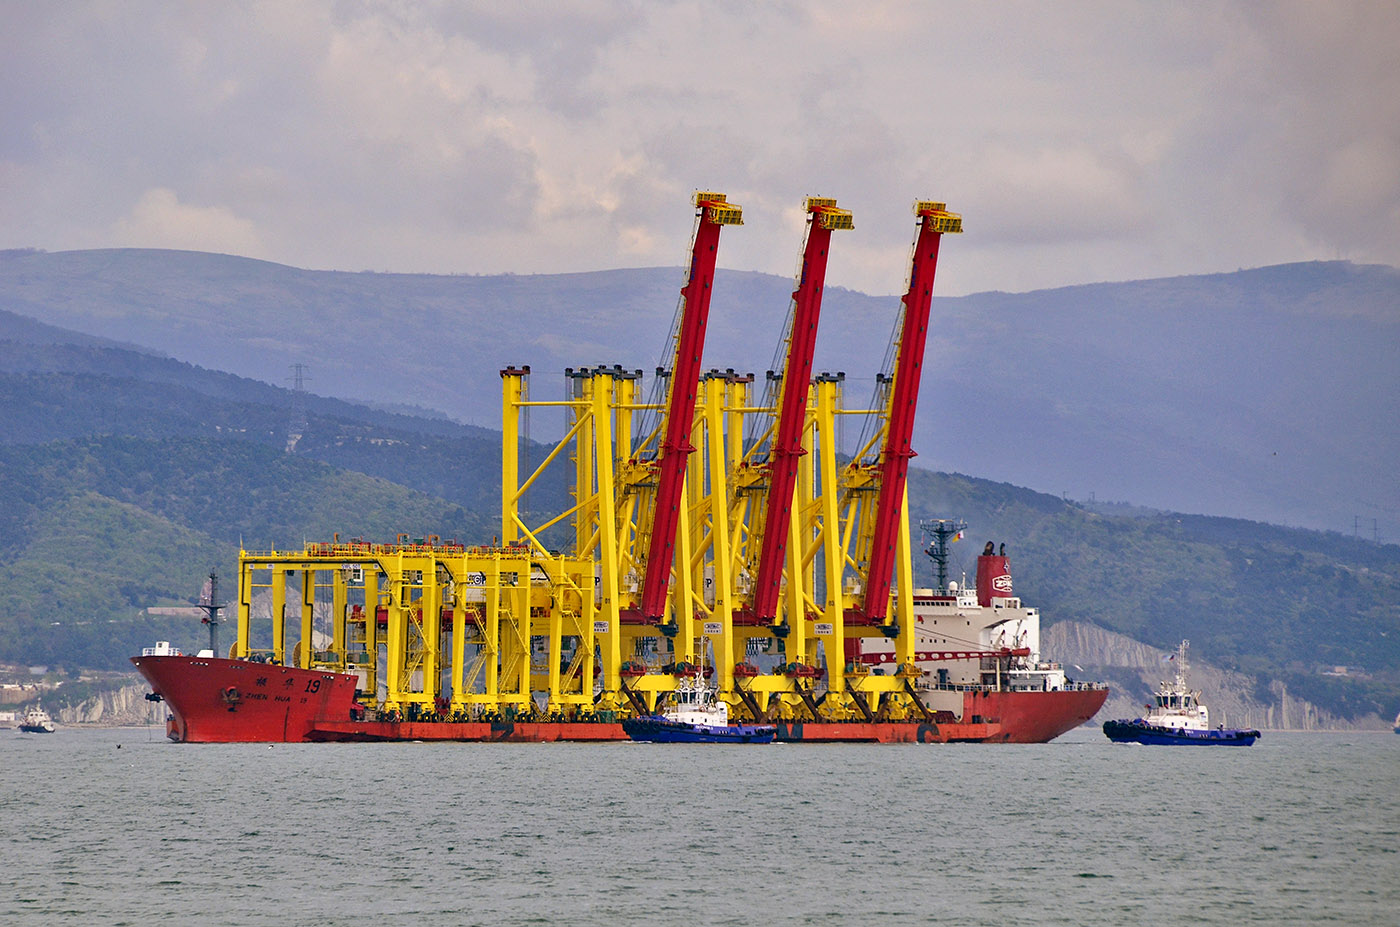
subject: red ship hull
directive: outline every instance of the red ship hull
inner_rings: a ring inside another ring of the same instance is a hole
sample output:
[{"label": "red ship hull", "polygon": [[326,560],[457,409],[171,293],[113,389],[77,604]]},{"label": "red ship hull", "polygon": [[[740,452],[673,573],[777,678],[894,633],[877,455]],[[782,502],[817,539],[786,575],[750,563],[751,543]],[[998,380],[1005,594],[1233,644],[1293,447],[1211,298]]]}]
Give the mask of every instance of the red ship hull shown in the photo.
[{"label": "red ship hull", "polygon": [[143,656],[130,659],[169,708],[171,718],[167,728],[168,737],[177,742],[200,743],[241,742],[296,742],[305,740],[316,722],[327,720],[349,720],[361,709],[355,700],[356,677],[352,675],[230,659],[181,656]]},{"label": "red ship hull", "polygon": [[964,712],[961,720],[921,722],[778,723],[777,740],[786,742],[830,743],[845,742],[890,743],[1044,743],[1089,720],[1100,710],[1108,695],[1107,688],[1044,692],[992,692],[972,691],[964,693]]},{"label": "red ship hull", "polygon": [[958,722],[779,722],[777,728],[776,741],[788,743],[944,743],[956,740],[976,742],[996,732],[993,727],[985,724],[965,724]]},{"label": "red ship hull", "polygon": [[[361,710],[355,699],[356,676],[235,660],[178,656],[132,657],[132,661],[171,710],[168,733],[172,741],[190,743],[277,742],[507,741],[512,742],[619,741],[628,739],[620,723],[578,722],[401,722],[356,720]],[[1104,688],[1047,692],[965,692],[963,720],[946,722],[779,722],[777,739],[784,742],[849,743],[1046,742],[1089,720],[1101,708],[1108,694]]]},{"label": "red ship hull", "polygon": [[964,693],[963,724],[979,720],[997,729],[985,738],[979,738],[979,742],[1030,743],[1047,742],[1076,727],[1086,723],[1101,709],[1109,694],[1108,688],[1087,688],[1053,691],[971,691]]},{"label": "red ship hull", "polygon": [[306,739],[317,742],[386,742],[409,741],[507,742],[554,742],[561,741],[584,742],[621,741],[629,739],[620,723],[596,722],[527,722],[520,721],[468,722],[422,722],[360,721],[338,722],[327,721],[315,725]]}]

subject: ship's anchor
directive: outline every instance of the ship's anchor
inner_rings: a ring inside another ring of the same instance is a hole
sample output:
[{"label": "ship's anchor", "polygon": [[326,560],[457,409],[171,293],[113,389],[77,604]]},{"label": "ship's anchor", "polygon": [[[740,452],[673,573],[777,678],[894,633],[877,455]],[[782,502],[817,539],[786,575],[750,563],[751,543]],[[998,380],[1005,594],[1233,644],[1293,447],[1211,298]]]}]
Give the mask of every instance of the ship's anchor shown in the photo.
[{"label": "ship's anchor", "polygon": [[234,711],[241,701],[241,695],[239,691],[236,687],[230,686],[222,690],[221,694],[223,699],[229,706],[228,711]]}]

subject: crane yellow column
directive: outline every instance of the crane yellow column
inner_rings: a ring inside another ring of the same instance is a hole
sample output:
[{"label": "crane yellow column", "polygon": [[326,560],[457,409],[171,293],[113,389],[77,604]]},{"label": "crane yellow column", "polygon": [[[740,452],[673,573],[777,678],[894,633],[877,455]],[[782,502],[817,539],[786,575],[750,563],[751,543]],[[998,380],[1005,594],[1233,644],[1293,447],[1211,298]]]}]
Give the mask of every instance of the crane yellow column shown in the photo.
[{"label": "crane yellow column", "polygon": [[285,641],[285,614],[287,594],[287,583],[289,571],[285,568],[274,567],[272,581],[272,631],[271,654],[273,661],[279,665],[285,665],[286,652]]},{"label": "crane yellow column", "polygon": [[[349,608],[348,601],[348,568],[342,567],[330,571],[332,584],[332,630],[331,649],[334,659],[324,664],[343,669],[346,662],[348,635],[347,625]],[[321,662],[318,656],[317,663]]]},{"label": "crane yellow column", "polygon": [[728,462],[724,436],[726,379],[721,375],[708,375],[703,379],[706,434],[705,446],[708,452],[710,541],[715,595],[713,615],[704,622],[704,634],[713,644],[716,668],[715,677],[721,697],[732,696],[734,685],[734,640],[732,618],[735,605],[728,500]]},{"label": "crane yellow column", "polygon": [[828,690],[826,702],[833,712],[833,720],[843,720],[847,701],[845,679],[845,599],[844,581],[846,554],[846,533],[841,522],[837,478],[836,420],[841,392],[842,377],[823,375],[816,379],[816,406],[821,492],[818,516],[823,557],[824,601],[813,627],[813,637],[821,643],[825,654]]},{"label": "crane yellow column", "polygon": [[247,559],[247,551],[240,549],[239,577],[238,586],[239,591],[236,622],[236,640],[233,646],[232,656],[237,659],[246,659],[249,655],[249,642],[251,638],[251,609],[254,586],[254,566]]},{"label": "crane yellow column", "polygon": [[508,368],[501,370],[502,386],[502,465],[501,469],[502,505],[500,545],[507,545],[519,538],[516,511],[520,496],[519,483],[519,462],[520,448],[519,409],[525,395],[525,379],[530,373],[529,365],[521,368]]},{"label": "crane yellow column", "polygon": [[593,408],[592,415],[598,508],[600,577],[599,583],[601,599],[593,627],[593,636],[587,643],[590,648],[596,644],[601,648],[603,687],[599,708],[612,711],[619,707],[617,694],[620,690],[621,648],[619,529],[617,517],[613,465],[615,457],[612,434],[612,376],[598,373],[593,380]]},{"label": "crane yellow column", "polygon": [[377,613],[380,602],[379,597],[379,580],[380,568],[377,561],[370,561],[362,566],[363,592],[365,676],[362,686],[365,694],[362,700],[367,704],[377,704],[378,683],[382,676],[379,660],[379,646],[382,641],[377,620]]},{"label": "crane yellow column", "polygon": [[314,615],[317,571],[313,568],[306,568],[301,571],[300,639],[294,650],[296,666],[305,670],[310,667],[314,658]]}]

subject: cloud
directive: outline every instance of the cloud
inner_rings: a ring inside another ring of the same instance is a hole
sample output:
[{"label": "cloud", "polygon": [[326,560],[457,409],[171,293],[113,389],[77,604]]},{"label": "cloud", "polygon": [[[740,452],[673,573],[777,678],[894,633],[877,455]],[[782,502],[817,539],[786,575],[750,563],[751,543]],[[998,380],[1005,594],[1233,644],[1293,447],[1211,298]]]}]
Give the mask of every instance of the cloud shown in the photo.
[{"label": "cloud", "polygon": [[1034,150],[1014,149],[999,144],[978,152],[974,164],[967,167],[965,208],[985,232],[1006,244],[1062,244],[1069,240],[1092,243],[1143,233],[1150,216],[1142,168],[1123,153],[1097,150],[1085,146]]},{"label": "cloud", "polygon": [[1400,23],[1389,5],[1357,2],[1169,6],[1102,4],[1059,6],[884,2],[755,4],[592,2],[500,5],[311,1],[218,5],[26,5],[0,43],[0,247],[86,247],[142,240],[182,247],[259,248],[258,255],[302,267],[453,272],[555,272],[684,262],[693,189],[718,188],[745,206],[746,226],[725,237],[722,266],[790,274],[801,241],[801,197],[830,194],[856,213],[856,229],[833,245],[831,284],[888,294],[902,287],[915,197],[941,198],[964,214],[966,231],[939,270],[942,294],[1201,272],[1334,256],[1400,264]]},{"label": "cloud", "polygon": [[167,248],[213,252],[255,257],[263,257],[264,249],[254,224],[219,206],[194,206],[181,203],[174,191],[163,188],[154,188],[144,192],[128,214],[115,223],[111,232],[114,242],[127,247]]}]

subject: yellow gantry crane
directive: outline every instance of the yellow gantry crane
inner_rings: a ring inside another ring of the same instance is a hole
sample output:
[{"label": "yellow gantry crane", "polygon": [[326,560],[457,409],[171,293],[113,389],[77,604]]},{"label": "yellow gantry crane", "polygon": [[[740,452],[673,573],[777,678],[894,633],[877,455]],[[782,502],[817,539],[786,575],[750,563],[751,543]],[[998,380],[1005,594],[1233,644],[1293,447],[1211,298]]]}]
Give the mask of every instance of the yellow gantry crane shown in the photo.
[{"label": "yellow gantry crane", "polygon": [[[961,230],[961,219],[933,201],[916,202],[917,229],[907,291],[901,303],[894,367],[880,375],[881,393],[872,410],[843,408],[844,376],[811,373],[831,233],[855,225],[831,198],[806,198],[807,232],[782,344],[783,364],[758,391],[752,375],[701,369],[720,230],[742,222],[742,210],[718,192],[695,194],[695,229],[667,369],[657,369],[658,399],[642,399],[642,372],[614,367],[569,369],[563,399],[539,401],[529,397],[529,366],[502,370],[501,536],[489,547],[402,536],[393,545],[337,540],[291,552],[241,552],[236,656],[358,673],[364,703],[407,718],[585,718],[654,711],[683,678],[704,668],[736,716],[764,720],[898,720],[916,718],[923,709],[913,688],[912,561],[905,483],[939,239]],[[519,467],[524,417],[534,408],[562,408],[566,433],[528,474]],[[530,521],[521,500],[551,466],[569,466],[573,488],[570,508]],[[873,634],[894,638],[899,670],[890,677],[867,671],[851,643]],[[852,414],[873,420],[872,437],[844,464],[837,439],[841,418]],[[553,551],[543,539],[567,533],[569,550]],[[300,643],[286,648],[289,603]]]}]

